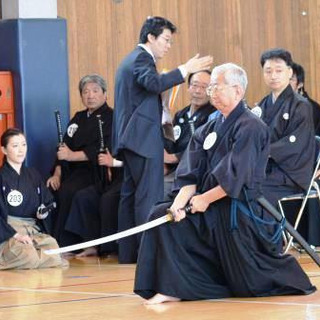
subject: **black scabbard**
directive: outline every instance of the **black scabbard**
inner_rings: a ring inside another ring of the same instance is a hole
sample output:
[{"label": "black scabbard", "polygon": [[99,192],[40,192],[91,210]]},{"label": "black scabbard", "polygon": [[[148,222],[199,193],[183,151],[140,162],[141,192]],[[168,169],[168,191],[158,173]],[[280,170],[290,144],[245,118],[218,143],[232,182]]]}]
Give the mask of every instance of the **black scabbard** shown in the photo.
[{"label": "black scabbard", "polygon": [[[285,221],[284,227],[290,234],[301,246],[308,254],[314,261],[320,268],[320,259],[319,257],[306,241],[293,227],[288,221]],[[258,197],[260,198],[257,198],[258,203],[264,208],[275,218],[277,222],[281,222],[283,220],[283,216],[281,214],[268,200],[263,197]]]},{"label": "black scabbard", "polygon": [[[107,167],[102,165],[99,165],[99,177],[98,188],[103,192],[105,188],[105,186],[109,184],[109,181],[107,175]],[[106,153],[106,149],[104,141],[103,130],[103,123],[101,119],[101,115],[97,115],[98,124],[99,134],[100,143],[99,154],[102,153]]]},{"label": "black scabbard", "polygon": [[55,113],[55,117],[57,129],[58,137],[58,146],[61,146],[63,143],[63,135],[62,131],[61,118],[60,111],[57,110],[53,113]]},{"label": "black scabbard", "polygon": [[[63,134],[61,120],[61,115],[59,110],[57,110],[53,113],[55,114],[55,118],[57,130],[58,138],[58,144],[57,149],[59,149],[59,147],[63,145]],[[66,160],[60,160],[59,163],[61,166],[62,174],[61,172],[62,178],[63,179],[68,174],[69,168],[68,164]]]}]

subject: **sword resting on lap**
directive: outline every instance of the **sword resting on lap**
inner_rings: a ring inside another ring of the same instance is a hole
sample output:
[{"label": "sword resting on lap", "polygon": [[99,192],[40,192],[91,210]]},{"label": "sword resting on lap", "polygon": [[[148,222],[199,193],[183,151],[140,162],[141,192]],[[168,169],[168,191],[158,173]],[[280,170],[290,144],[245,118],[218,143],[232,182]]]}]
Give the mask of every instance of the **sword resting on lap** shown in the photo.
[{"label": "sword resting on lap", "polygon": [[[55,249],[44,250],[44,254],[50,255],[64,253],[95,246],[106,243],[114,241],[148,230],[156,227],[166,223],[174,221],[174,213],[169,209],[167,209],[167,214],[159,218],[155,219],[151,221],[135,227],[107,236],[93,240],[88,241],[77,244]],[[184,209],[186,213],[190,213],[191,209],[191,205],[187,205]]]},{"label": "sword resting on lap", "polygon": [[[301,246],[308,254],[314,261],[320,268],[320,258],[317,254],[310,246],[306,241],[294,228],[289,222],[285,221],[284,227],[290,234]],[[281,222],[283,218],[283,217],[280,212],[278,212],[276,208],[266,199],[264,197],[261,197],[257,198],[258,203],[263,207],[274,217],[277,222]]]}]

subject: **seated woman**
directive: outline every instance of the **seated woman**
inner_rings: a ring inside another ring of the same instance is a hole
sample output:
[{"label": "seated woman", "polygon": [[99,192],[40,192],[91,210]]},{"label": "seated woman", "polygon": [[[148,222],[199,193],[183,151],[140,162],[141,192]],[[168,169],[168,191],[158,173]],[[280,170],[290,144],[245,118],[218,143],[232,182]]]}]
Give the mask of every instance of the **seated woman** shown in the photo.
[{"label": "seated woman", "polygon": [[26,138],[22,132],[18,129],[13,128],[5,131],[1,137],[1,150],[5,156],[3,165],[0,170],[0,182],[1,186],[0,203],[0,270],[11,269],[29,269],[55,267],[68,265],[59,255],[50,256],[43,253],[44,250],[56,248],[58,247],[56,240],[50,236],[42,232],[43,227],[41,222],[45,215],[41,215],[40,206],[44,212],[45,205],[52,203],[53,198],[50,192],[42,181],[40,175],[35,169],[27,168],[23,165],[26,156],[27,148]]},{"label": "seated woman", "polygon": [[[177,169],[175,184],[179,192],[172,203],[163,203],[156,206],[151,217],[163,215],[169,206],[177,223],[165,224],[147,231],[143,235],[138,258],[134,291],[147,300],[145,304],[158,304],[164,302],[184,300],[216,299],[230,297],[255,297],[296,294],[309,294],[316,290],[295,259],[289,255],[280,255],[275,249],[279,239],[273,235],[256,201],[264,176],[269,153],[269,134],[267,126],[247,108],[242,101],[247,84],[246,72],[236,65],[228,63],[214,68],[211,77],[211,82],[207,90],[213,104],[221,113],[216,119],[199,128],[192,137],[185,154]],[[185,208],[189,202],[192,214],[186,215]]]}]

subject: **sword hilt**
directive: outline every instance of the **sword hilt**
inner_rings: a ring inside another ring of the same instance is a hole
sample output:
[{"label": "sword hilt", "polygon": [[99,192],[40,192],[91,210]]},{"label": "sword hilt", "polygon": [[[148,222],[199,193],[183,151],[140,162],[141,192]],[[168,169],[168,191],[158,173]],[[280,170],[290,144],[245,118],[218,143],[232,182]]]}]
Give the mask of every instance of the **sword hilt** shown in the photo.
[{"label": "sword hilt", "polygon": [[[175,215],[173,211],[169,208],[168,210],[167,208],[167,213],[168,221],[174,221],[175,219]],[[192,209],[192,205],[190,204],[186,205],[183,209],[184,210],[186,214],[190,214]]]},{"label": "sword hilt", "polygon": [[98,125],[100,141],[100,146],[99,153],[103,153],[107,152],[105,150],[104,138],[103,133],[103,123],[101,119],[101,115],[98,115],[96,116],[98,120]]},{"label": "sword hilt", "polygon": [[58,146],[61,146],[63,143],[63,135],[62,131],[61,118],[60,112],[61,111],[57,110],[53,113],[55,113],[56,124],[57,128],[58,138]]}]

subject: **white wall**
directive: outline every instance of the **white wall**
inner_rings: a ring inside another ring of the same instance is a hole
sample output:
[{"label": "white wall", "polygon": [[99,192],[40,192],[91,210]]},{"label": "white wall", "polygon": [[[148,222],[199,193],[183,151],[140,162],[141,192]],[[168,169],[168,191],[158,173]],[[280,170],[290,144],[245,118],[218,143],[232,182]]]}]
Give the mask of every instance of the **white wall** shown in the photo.
[{"label": "white wall", "polygon": [[57,0],[2,0],[2,19],[8,19],[29,18],[57,18]]}]

